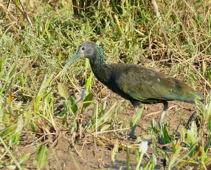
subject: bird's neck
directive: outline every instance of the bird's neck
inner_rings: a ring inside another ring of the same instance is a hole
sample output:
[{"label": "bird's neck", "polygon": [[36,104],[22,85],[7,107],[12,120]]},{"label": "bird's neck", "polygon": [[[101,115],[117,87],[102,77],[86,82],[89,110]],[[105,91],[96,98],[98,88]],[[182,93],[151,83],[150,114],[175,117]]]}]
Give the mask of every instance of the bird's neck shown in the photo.
[{"label": "bird's neck", "polygon": [[105,62],[105,61],[104,57],[102,53],[98,52],[95,57],[94,56],[91,60],[90,58],[90,64],[93,72],[98,79],[103,83],[105,83],[109,81],[110,77],[110,70],[108,66]]}]

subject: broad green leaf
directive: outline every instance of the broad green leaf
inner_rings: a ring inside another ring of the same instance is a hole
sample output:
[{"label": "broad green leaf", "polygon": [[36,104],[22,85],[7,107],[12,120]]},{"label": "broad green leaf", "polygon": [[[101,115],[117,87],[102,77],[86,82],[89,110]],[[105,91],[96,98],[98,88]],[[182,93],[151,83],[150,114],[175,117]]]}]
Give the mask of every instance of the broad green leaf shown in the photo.
[{"label": "broad green leaf", "polygon": [[83,109],[84,109],[90,105],[93,98],[93,94],[91,93],[89,93],[85,98],[83,102]]},{"label": "broad green leaf", "polygon": [[132,127],[136,125],[138,121],[139,121],[144,109],[144,107],[141,107],[141,108],[137,110],[134,114],[130,123],[130,127]]},{"label": "broad green leaf", "polygon": [[16,130],[15,128],[15,132],[12,137],[10,143],[15,144],[17,144],[19,141],[20,135],[21,135],[24,124],[22,115],[21,114],[18,118]]},{"label": "broad green leaf", "polygon": [[76,113],[78,109],[78,108],[73,98],[72,97],[68,97],[68,99],[67,99],[71,106],[71,109],[73,113]]},{"label": "broad green leaf", "polygon": [[44,78],[40,87],[39,91],[37,95],[37,101],[35,102],[38,102],[42,99],[43,95],[46,91],[46,89],[49,85],[53,77],[53,74],[50,75],[50,76],[46,74],[44,77]]},{"label": "broad green leaf", "polygon": [[187,131],[187,137],[186,141],[189,146],[191,146],[197,142],[198,141],[197,132],[197,127],[195,122],[194,121],[191,123],[191,127],[190,130]]},{"label": "broad green leaf", "polygon": [[60,96],[65,98],[66,100],[68,97],[68,92],[67,88],[64,84],[60,83],[58,83],[58,92]]},{"label": "broad green leaf", "polygon": [[87,80],[86,78],[86,82],[85,85],[86,91],[90,92],[88,91],[90,90],[92,83],[92,76],[93,78],[92,74],[93,76],[92,72]]},{"label": "broad green leaf", "polygon": [[28,153],[24,155],[19,159],[20,163],[21,164],[28,160],[29,160],[29,159],[31,155],[32,154]]},{"label": "broad green leaf", "polygon": [[101,129],[100,131],[103,132],[107,130],[108,128],[109,130],[110,125],[104,125]]},{"label": "broad green leaf", "polygon": [[36,127],[33,121],[30,122],[30,123],[32,131],[35,132],[36,131]]},{"label": "broad green leaf", "polygon": [[158,134],[158,131],[156,127],[156,123],[154,119],[152,119],[151,122],[151,127],[154,133],[157,134]]},{"label": "broad green leaf", "polygon": [[169,135],[165,125],[162,127],[161,128],[161,142],[162,144],[166,144],[170,142],[171,140],[170,136]]},{"label": "broad green leaf", "polygon": [[47,152],[48,150],[46,146],[42,145],[40,145],[40,146],[36,152],[35,157],[36,162],[37,160],[37,166],[39,169],[43,168],[43,167],[45,164],[47,160]]},{"label": "broad green leaf", "polygon": [[211,115],[209,115],[208,120],[208,131],[211,132]]},{"label": "broad green leaf", "polygon": [[204,150],[206,153],[208,149],[209,149],[211,145],[211,135],[209,135],[208,138],[208,140],[204,148]]}]

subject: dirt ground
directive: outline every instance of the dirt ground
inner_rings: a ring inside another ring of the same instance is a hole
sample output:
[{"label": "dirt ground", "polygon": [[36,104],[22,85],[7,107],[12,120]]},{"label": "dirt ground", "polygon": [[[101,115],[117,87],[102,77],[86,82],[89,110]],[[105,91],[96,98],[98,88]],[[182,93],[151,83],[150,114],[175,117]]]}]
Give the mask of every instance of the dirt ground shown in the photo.
[{"label": "dirt ground", "polygon": [[[48,159],[44,169],[57,169],[61,170],[80,169],[120,169],[127,169],[126,162],[126,151],[123,149],[118,152],[115,163],[111,163],[111,154],[115,139],[115,135],[111,133],[100,135],[93,137],[94,135],[86,134],[73,145],[70,134],[66,131],[60,131],[58,136],[56,138],[48,148]],[[176,131],[180,126],[181,122],[186,122],[194,110],[194,105],[181,102],[169,102],[169,107],[164,121],[167,125],[170,135]],[[148,130],[150,127],[150,123],[153,118],[158,122],[163,105],[161,104],[154,104],[152,105],[145,105],[144,112],[141,119],[136,128],[135,135],[140,136],[143,138],[148,139]],[[14,150],[18,157],[30,152],[31,155],[35,154],[36,148],[36,143],[30,143],[28,144],[23,142]],[[123,112],[118,114],[122,117],[126,116],[124,117],[130,121],[135,110],[131,105],[129,105]],[[133,144],[135,141],[135,139],[130,139],[123,135],[121,138],[117,138],[119,143],[128,144]],[[34,156],[33,155],[27,163],[23,166],[28,169],[35,169],[35,165],[33,160]],[[130,153],[130,163],[131,169],[135,169],[135,158],[134,153]],[[158,160],[158,163],[156,169],[161,169],[162,165],[162,159]],[[29,132],[26,132],[25,137],[29,138],[34,136]],[[31,141],[30,139],[24,140],[22,141]]]}]

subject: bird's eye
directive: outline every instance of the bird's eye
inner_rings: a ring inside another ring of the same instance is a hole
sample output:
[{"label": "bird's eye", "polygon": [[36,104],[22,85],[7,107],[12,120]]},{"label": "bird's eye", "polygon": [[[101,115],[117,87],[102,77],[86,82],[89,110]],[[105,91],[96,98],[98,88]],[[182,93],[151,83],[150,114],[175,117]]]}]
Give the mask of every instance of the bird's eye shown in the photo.
[{"label": "bird's eye", "polygon": [[85,49],[85,47],[82,47],[81,50],[84,51]]}]

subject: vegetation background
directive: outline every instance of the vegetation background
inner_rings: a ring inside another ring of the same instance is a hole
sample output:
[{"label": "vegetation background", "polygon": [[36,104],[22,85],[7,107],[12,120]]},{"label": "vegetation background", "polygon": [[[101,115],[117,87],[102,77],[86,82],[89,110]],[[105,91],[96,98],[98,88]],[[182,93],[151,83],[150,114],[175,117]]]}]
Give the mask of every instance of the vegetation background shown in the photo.
[{"label": "vegetation background", "polygon": [[[40,1],[30,0],[6,0],[0,2],[0,169],[85,169],[139,169],[159,169],[164,168],[173,169],[209,169],[211,165],[211,154],[210,150],[211,138],[211,46],[211,0],[171,0],[167,1],[159,0],[102,0],[59,0]],[[166,128],[159,130],[156,122],[159,115],[153,112],[161,110],[161,105],[147,105],[143,113],[143,107],[135,112],[130,103],[112,93],[94,78],[87,61],[79,61],[70,66],[67,73],[57,76],[69,57],[73,55],[79,45],[85,41],[94,41],[103,47],[105,56],[108,63],[120,62],[138,64],[158,70],[168,75],[182,80],[195,89],[202,92],[205,97],[205,103],[198,103],[194,106],[178,102],[171,103],[166,120]],[[190,124],[189,128],[184,127],[193,110],[197,111],[197,121]],[[134,127],[137,139],[129,139],[128,135]]]}]

